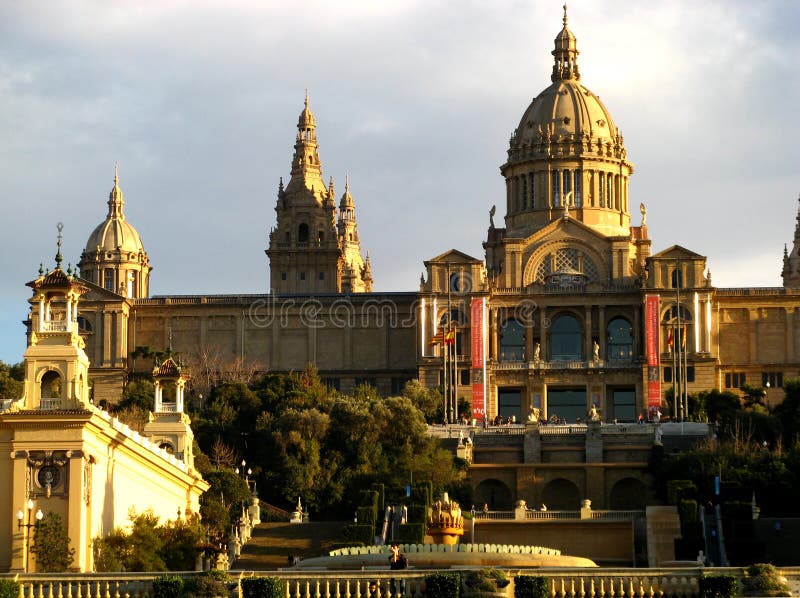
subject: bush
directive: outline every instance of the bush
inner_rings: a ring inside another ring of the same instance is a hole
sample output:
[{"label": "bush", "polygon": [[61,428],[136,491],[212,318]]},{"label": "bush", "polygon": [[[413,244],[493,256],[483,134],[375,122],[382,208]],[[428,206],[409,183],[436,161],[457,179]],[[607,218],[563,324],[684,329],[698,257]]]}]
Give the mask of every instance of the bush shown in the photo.
[{"label": "bush", "polygon": [[534,576],[522,575],[514,577],[515,585],[515,598],[550,598],[550,585],[547,578],[542,576]]},{"label": "bush", "polygon": [[242,592],[243,598],[284,598],[286,590],[284,581],[278,578],[270,577],[253,577],[246,578],[241,581]]},{"label": "bush", "polygon": [[508,585],[509,581],[503,571],[495,568],[484,568],[477,571],[472,571],[467,573],[464,579],[464,583],[472,590],[478,592],[495,592],[499,588],[503,588]]},{"label": "bush", "polygon": [[690,498],[691,499],[696,498],[697,494],[697,488],[694,482],[690,480],[671,480],[667,482],[667,503],[673,505],[677,505],[680,499]]},{"label": "bush", "polygon": [[8,579],[0,579],[0,598],[18,598],[20,590],[20,586],[16,581]]},{"label": "bush", "polygon": [[188,596],[199,598],[213,598],[216,596],[229,596],[228,585],[230,580],[226,571],[211,570],[202,573],[185,584],[185,588]]},{"label": "bush", "polygon": [[461,577],[459,573],[453,572],[451,573],[435,573],[425,577],[425,596],[429,598],[459,598],[461,594]]},{"label": "bush", "polygon": [[350,543],[358,543],[364,545],[372,545],[374,541],[374,525],[361,525],[355,524],[345,526],[342,530],[342,536],[344,541]]},{"label": "bush", "polygon": [[342,548],[357,547],[363,547],[365,544],[359,541],[334,541],[329,544],[329,548],[331,551]]},{"label": "bush", "polygon": [[745,592],[760,596],[790,596],[789,588],[779,574],[776,568],[772,564],[758,563],[748,567],[746,571],[747,576],[742,579]]},{"label": "bush", "polygon": [[154,598],[179,598],[183,592],[184,586],[184,581],[181,577],[172,575],[165,575],[154,579],[152,583]]},{"label": "bush", "polygon": [[426,525],[423,523],[408,523],[406,524],[400,524],[398,532],[398,542],[404,544],[422,544],[426,530]]},{"label": "bush", "polygon": [[737,580],[735,576],[729,575],[708,575],[700,577],[699,584],[699,590],[700,598],[734,598],[737,594]]}]

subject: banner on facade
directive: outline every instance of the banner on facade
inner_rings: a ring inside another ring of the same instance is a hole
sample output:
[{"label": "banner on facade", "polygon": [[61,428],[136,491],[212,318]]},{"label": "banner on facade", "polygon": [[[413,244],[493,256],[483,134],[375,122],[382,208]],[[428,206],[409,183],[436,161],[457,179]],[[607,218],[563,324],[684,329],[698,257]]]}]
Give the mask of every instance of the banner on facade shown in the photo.
[{"label": "banner on facade", "polygon": [[661,405],[660,367],[659,316],[660,300],[659,295],[645,295],[645,328],[647,371],[647,400],[648,410],[652,415]]},{"label": "banner on facade", "polygon": [[486,347],[486,298],[480,298],[472,298],[471,305],[471,343],[472,375],[472,417],[482,421],[485,417],[486,377],[485,359]]}]

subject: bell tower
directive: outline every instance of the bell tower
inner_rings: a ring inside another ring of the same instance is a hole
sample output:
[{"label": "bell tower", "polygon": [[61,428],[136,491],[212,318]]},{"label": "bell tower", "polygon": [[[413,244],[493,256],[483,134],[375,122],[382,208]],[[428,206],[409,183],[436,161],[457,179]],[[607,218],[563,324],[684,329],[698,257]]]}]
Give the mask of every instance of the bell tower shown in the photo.
[{"label": "bell tower", "polygon": [[11,408],[33,410],[74,409],[90,402],[88,373],[89,360],[84,350],[84,342],[78,332],[77,316],[79,298],[89,290],[73,272],[70,265],[66,272],[62,269],[61,234],[63,227],[59,222],[58,249],[55,268],[47,272],[41,267],[37,279],[26,284],[34,290],[29,302],[32,307],[30,316],[29,343],[24,355],[24,396]]}]

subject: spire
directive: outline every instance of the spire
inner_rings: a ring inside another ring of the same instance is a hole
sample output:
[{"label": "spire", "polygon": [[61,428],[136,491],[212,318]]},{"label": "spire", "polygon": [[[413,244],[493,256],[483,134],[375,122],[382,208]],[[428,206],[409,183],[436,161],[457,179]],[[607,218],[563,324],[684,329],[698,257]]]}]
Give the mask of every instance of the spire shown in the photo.
[{"label": "spire", "polygon": [[800,288],[800,195],[798,198],[798,207],[796,219],[796,225],[792,250],[787,253],[786,245],[784,249],[782,276],[784,287],[797,289]]},{"label": "spire", "polygon": [[57,253],[55,258],[56,264],[56,269],[61,269],[61,265],[63,260],[63,257],[61,252],[63,223],[59,222],[57,225],[58,234],[57,237]]},{"label": "spire", "polygon": [[124,203],[124,196],[119,185],[118,166],[116,163],[115,166],[114,185],[109,195],[108,206],[109,206],[108,219],[115,219],[124,220],[124,215],[123,211]]},{"label": "spire", "polygon": [[354,210],[355,208],[354,201],[349,189],[349,174],[346,174],[345,190],[341,198],[339,207],[340,211],[340,218],[350,219],[354,219]]},{"label": "spire", "polygon": [[558,80],[580,79],[580,75],[577,63],[578,50],[575,36],[568,28],[567,5],[564,3],[563,27],[555,39],[555,47],[552,53],[554,57],[554,65],[551,80],[554,82]]},{"label": "spire", "polygon": [[[291,178],[287,186],[287,192],[291,193],[304,188],[319,193],[325,191],[325,186],[322,180],[322,173],[316,136],[316,125],[315,118],[309,106],[308,90],[306,92],[303,109],[298,119],[298,127],[292,163]],[[317,195],[317,201],[322,202],[322,195]]]}]

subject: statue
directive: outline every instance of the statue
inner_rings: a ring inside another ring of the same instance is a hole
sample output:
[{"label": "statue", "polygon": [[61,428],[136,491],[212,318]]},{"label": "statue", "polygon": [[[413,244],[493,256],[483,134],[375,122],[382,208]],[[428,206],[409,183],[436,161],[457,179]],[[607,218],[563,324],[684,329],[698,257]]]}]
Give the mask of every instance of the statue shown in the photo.
[{"label": "statue", "polygon": [[563,203],[564,217],[569,216],[569,205],[571,200],[573,196],[573,191],[570,191],[565,194],[563,199]]},{"label": "statue", "polygon": [[597,410],[595,405],[593,403],[587,414],[587,419],[590,421],[599,421],[600,418]]},{"label": "statue", "polygon": [[647,213],[646,208],[644,203],[640,203],[640,212],[642,216],[641,227],[645,227],[646,225],[646,215]]},{"label": "statue", "polygon": [[593,360],[598,362],[600,358],[599,353],[600,349],[599,345],[597,341],[593,341]]},{"label": "statue", "polygon": [[538,424],[540,417],[540,410],[536,407],[531,407],[527,419],[527,423],[532,424]]},{"label": "statue", "polygon": [[496,212],[496,205],[493,205],[490,210],[489,212],[490,222],[490,229],[494,229],[495,227],[494,221],[493,219]]},{"label": "statue", "polygon": [[535,345],[534,349],[534,353],[533,357],[535,363],[540,361],[541,353],[541,346],[539,342],[538,341]]}]

